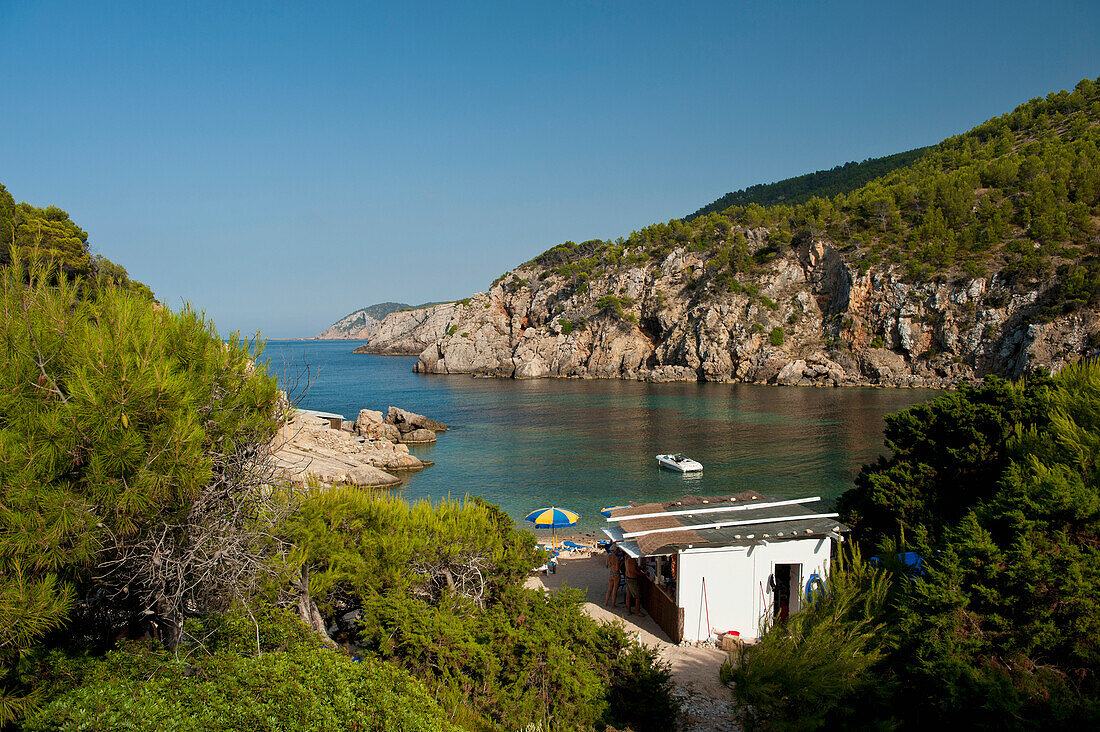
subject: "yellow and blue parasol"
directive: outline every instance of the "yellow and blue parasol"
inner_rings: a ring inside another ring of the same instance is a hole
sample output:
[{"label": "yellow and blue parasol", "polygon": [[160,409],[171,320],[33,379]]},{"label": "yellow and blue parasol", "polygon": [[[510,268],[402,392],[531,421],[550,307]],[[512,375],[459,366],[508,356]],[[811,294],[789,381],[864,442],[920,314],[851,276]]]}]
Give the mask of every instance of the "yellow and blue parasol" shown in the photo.
[{"label": "yellow and blue parasol", "polygon": [[549,507],[535,510],[528,514],[524,520],[533,523],[536,528],[548,528],[553,529],[572,526],[579,521],[580,516],[574,512],[556,507]]}]

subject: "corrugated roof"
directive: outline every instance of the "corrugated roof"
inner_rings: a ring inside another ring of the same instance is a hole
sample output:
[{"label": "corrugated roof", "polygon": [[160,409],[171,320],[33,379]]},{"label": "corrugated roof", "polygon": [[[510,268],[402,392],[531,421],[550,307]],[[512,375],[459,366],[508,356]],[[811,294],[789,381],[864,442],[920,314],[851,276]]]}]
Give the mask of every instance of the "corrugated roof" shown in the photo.
[{"label": "corrugated roof", "polygon": [[[676,501],[633,505],[611,513],[611,519],[619,519],[622,533],[650,532],[656,529],[675,529],[653,533],[644,533],[633,538],[643,555],[666,554],[688,548],[752,545],[764,541],[781,541],[805,538],[823,538],[849,529],[834,518],[820,518],[820,512],[801,505],[765,506],[741,511],[740,506],[756,503],[768,503],[778,499],[768,498],[754,491],[746,491],[738,494],[710,497],[687,496]],[[754,519],[773,519],[756,523],[747,523],[729,527],[707,528],[701,527],[726,521],[750,521]],[[702,514],[680,513],[694,507],[710,509],[730,507],[729,513],[710,510]],[[791,521],[774,521],[789,516]],[[646,517],[631,520],[633,515]]]},{"label": "corrugated roof", "polygon": [[666,511],[678,511],[688,509],[694,506],[702,507],[715,508],[725,505],[731,506],[765,500],[764,496],[752,490],[728,495],[709,497],[690,495],[671,501],[666,502],[637,504],[633,502],[630,506],[610,512],[612,518],[625,518],[631,516]]}]

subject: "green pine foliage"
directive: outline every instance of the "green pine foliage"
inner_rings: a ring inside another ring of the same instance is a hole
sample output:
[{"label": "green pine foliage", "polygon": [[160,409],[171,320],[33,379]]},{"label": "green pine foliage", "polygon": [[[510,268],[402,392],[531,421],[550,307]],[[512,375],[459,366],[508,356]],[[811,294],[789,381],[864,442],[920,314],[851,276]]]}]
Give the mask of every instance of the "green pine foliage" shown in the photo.
[{"label": "green pine foliage", "polygon": [[634,303],[632,298],[613,295],[604,295],[596,301],[595,305],[600,312],[608,314],[612,316],[617,320],[630,319],[632,314],[626,312],[626,308],[632,307]]},{"label": "green pine foliage", "polygon": [[810,730],[823,728],[834,717],[855,714],[858,710],[844,706],[876,685],[873,667],[884,658],[889,637],[884,632],[884,615],[892,595],[893,578],[888,571],[862,558],[857,550],[841,553],[827,583],[814,590],[806,608],[790,616],[785,623],[768,622],[757,645],[745,645],[722,667],[721,678],[733,688],[738,704],[740,722],[745,730]]},{"label": "green pine foliage", "polygon": [[767,206],[783,204],[796,205],[814,198],[829,198],[850,192],[896,169],[913,164],[928,148],[918,148],[913,150],[858,162],[852,161],[833,168],[782,180],[769,184],[757,184],[741,190],[729,193],[685,218],[689,221],[711,213],[719,213],[733,206],[746,206],[752,204]]},{"label": "green pine foliage", "polygon": [[22,727],[28,732],[96,729],[103,732],[147,730],[202,730],[231,732],[248,730],[340,732],[344,730],[397,730],[412,732],[438,732],[461,729],[452,724],[421,684],[397,667],[370,660],[355,662],[345,655],[321,648],[291,652],[279,652],[252,659],[228,654],[185,666],[164,658],[164,666],[148,668],[150,677],[109,678],[87,683],[51,702]]},{"label": "green pine foliage", "polygon": [[[877,628],[881,658],[852,676],[844,664],[824,668],[860,683],[837,687],[838,679],[813,681],[814,654],[787,653],[781,665],[779,651],[747,656],[736,677],[738,698],[757,705],[767,689],[789,689],[800,678],[820,692],[820,701],[795,715],[809,724],[910,729],[946,726],[1005,730],[1096,726],[1100,721],[1100,425],[1100,363],[1083,363],[1066,367],[1059,375],[1010,384],[995,378],[894,415],[888,422],[887,443],[894,455],[864,468],[855,487],[840,498],[839,510],[865,552],[878,552],[893,578],[888,602],[880,603],[871,589],[862,593]],[[760,648],[793,649],[791,631],[807,620],[770,629]],[[898,551],[915,551],[925,559],[922,571],[907,569],[891,559]],[[859,623],[851,620],[833,631],[839,634],[858,632]],[[836,567],[830,584],[846,575]]]},{"label": "green pine foliage", "polygon": [[[34,253],[28,266],[15,248],[11,263],[0,271],[0,518],[0,726],[18,722],[26,729],[453,729],[514,729],[536,724],[549,731],[602,727],[667,730],[677,717],[669,669],[617,627],[601,625],[584,614],[577,593],[544,594],[521,585],[546,555],[502,511],[480,500],[410,505],[396,496],[349,488],[289,496],[264,459],[279,423],[278,389],[237,337],[222,341],[207,319],[189,309],[173,314],[124,279],[125,271],[104,271],[95,285]],[[358,663],[318,634],[323,628],[363,656]]]},{"label": "green pine foliage", "polygon": [[[246,346],[235,338],[223,343],[207,320],[189,309],[177,314],[159,307],[139,292],[106,283],[93,298],[84,297],[83,281],[57,276],[57,265],[34,259],[26,269],[16,249],[14,263],[0,269],[0,435],[0,676],[5,691],[0,711],[8,721],[26,710],[29,698],[9,683],[14,664],[49,632],[65,625],[94,644],[132,622],[147,626],[164,618],[141,604],[141,586],[127,586],[127,598],[105,608],[95,605],[105,588],[100,579],[103,559],[185,517],[197,495],[223,470],[237,449],[268,440],[275,430],[276,383],[253,368]],[[85,618],[73,627],[74,612]]]},{"label": "green pine foliage", "polygon": [[152,291],[144,284],[131,279],[125,268],[90,250],[88,234],[72,221],[68,213],[56,206],[37,207],[25,202],[16,203],[4,185],[0,183],[0,267],[11,264],[14,252],[25,260],[32,258],[54,262],[67,277],[80,277],[85,297],[94,297],[97,291],[113,285],[136,292],[149,300],[154,299]]},{"label": "green pine foliage", "polygon": [[1046,419],[1045,395],[1050,381],[1039,374],[1023,382],[1013,384],[997,377],[989,377],[979,386],[964,385],[957,391],[886,417],[885,441],[890,455],[863,469],[851,489],[838,498],[838,508],[861,545],[877,552],[892,544],[919,542],[924,545],[934,545],[976,502],[987,499],[999,490],[998,482],[1012,458],[1009,445],[1019,424],[1042,426]]},{"label": "green pine foliage", "polygon": [[11,262],[11,248],[19,250],[25,257],[36,251],[44,258],[53,259],[69,274],[86,275],[91,271],[93,262],[88,246],[88,234],[71,220],[68,213],[55,206],[41,208],[22,202],[17,204],[4,186],[0,183],[0,267]]},{"label": "green pine foliage", "polygon": [[[1097,235],[1100,212],[1100,83],[1084,78],[1072,92],[1062,91],[1028,102],[961,135],[894,160],[905,164],[884,170],[870,181],[805,198],[798,194],[782,202],[745,200],[718,211],[708,207],[689,219],[654,224],[615,241],[595,240],[557,245],[527,263],[571,283],[576,293],[585,290],[588,280],[618,266],[655,266],[678,246],[707,256],[704,276],[690,285],[693,290],[744,292],[746,281],[787,248],[818,237],[831,240],[848,263],[865,271],[875,265],[898,265],[909,279],[920,281],[1000,275],[1022,286],[1064,279],[1065,285],[1049,289],[1042,304],[1048,317],[1100,300],[1100,252]],[[750,253],[744,238],[745,230],[767,229],[765,245]]]},{"label": "green pine foliage", "polygon": [[[399,663],[424,682],[454,720],[471,729],[514,729],[541,724],[543,729],[585,729],[608,723],[640,730],[670,728],[676,715],[668,669],[656,662],[655,652],[635,645],[618,626],[600,625],[582,613],[580,596],[569,591],[548,595],[521,587],[531,568],[546,560],[529,533],[516,531],[510,518],[497,508],[479,501],[408,504],[394,496],[346,488],[318,494],[303,502],[298,517],[288,522],[286,539],[296,544],[289,563],[292,578],[305,569],[310,594],[327,621],[355,611],[359,619],[347,638],[375,658]],[[623,693],[624,685],[638,693]]]},{"label": "green pine foliage", "polygon": [[47,702],[24,722],[23,730],[98,730],[105,732],[128,730],[207,730],[211,732],[260,729],[286,731],[401,730],[430,732],[457,730],[422,684],[397,666],[368,659],[354,659],[344,652],[318,647],[315,636],[296,619],[270,607],[259,615],[264,653],[253,657],[251,620],[241,612],[215,618],[207,627],[197,627],[188,636],[203,639],[203,643],[186,645],[175,655],[153,642],[128,642],[100,657],[70,656],[54,652],[27,665],[50,686]]},{"label": "green pine foliage", "polygon": [[904,650],[922,661],[901,681],[915,696],[939,688],[934,714],[945,715],[955,707],[970,708],[981,724],[1005,728],[1048,727],[1058,724],[1096,725],[1100,717],[1100,489],[1096,467],[1100,458],[1100,365],[1088,364],[1067,367],[1049,387],[1040,388],[1044,411],[1042,418],[1018,423],[1009,442],[1011,460],[996,479],[997,490],[988,496],[974,496],[967,512],[946,530],[937,561],[932,563],[928,582],[914,584],[909,612],[902,619],[911,645]]}]

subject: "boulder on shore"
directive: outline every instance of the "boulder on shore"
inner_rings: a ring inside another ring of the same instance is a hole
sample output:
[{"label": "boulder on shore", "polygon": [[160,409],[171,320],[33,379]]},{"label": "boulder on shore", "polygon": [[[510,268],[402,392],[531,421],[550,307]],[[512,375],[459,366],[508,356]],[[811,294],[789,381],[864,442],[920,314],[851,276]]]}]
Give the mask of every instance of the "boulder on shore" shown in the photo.
[{"label": "boulder on shore", "polygon": [[306,450],[291,448],[282,448],[275,453],[275,462],[282,473],[293,482],[306,483],[311,479],[323,484],[349,483],[361,487],[388,487],[400,484],[400,479],[382,469],[370,464],[333,456],[322,455]]},{"label": "boulder on shore", "polygon": [[372,424],[365,426],[363,430],[360,434],[370,440],[384,440],[393,443],[397,443],[401,441],[401,433],[394,424],[382,423],[380,424]]},{"label": "boulder on shore", "polygon": [[361,409],[354,424],[356,434],[364,435],[369,425],[383,424],[383,416],[380,411],[365,409]]},{"label": "boulder on shore", "polygon": [[427,417],[391,406],[388,411],[384,421],[397,427],[400,432],[405,433],[420,429],[430,430],[434,432],[442,432],[447,430],[447,425]]},{"label": "boulder on shore", "polygon": [[404,443],[428,443],[437,441],[436,433],[429,429],[420,428],[401,434],[401,441]]},{"label": "boulder on shore", "polygon": [[[425,463],[408,453],[407,447],[385,437],[358,436],[342,429],[331,429],[327,420],[299,411],[279,432],[271,447],[275,464],[282,475],[293,482],[308,484],[310,480],[326,484],[344,482],[366,487],[381,487],[397,485],[402,481],[387,471],[422,469]],[[395,438],[400,436],[393,425],[370,425],[382,432],[392,431]]]}]

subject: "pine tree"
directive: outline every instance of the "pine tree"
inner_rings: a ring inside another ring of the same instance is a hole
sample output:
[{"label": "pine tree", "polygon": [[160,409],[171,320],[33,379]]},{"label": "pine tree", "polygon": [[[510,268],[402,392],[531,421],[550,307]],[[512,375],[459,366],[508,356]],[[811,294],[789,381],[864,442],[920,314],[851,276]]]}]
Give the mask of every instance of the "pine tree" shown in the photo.
[{"label": "pine tree", "polygon": [[[50,631],[80,618],[67,635],[95,642],[128,625],[150,631],[170,647],[177,643],[186,613],[221,606],[250,592],[264,548],[257,545],[271,494],[259,492],[271,479],[265,448],[277,426],[275,382],[254,366],[245,343],[234,337],[223,343],[207,320],[189,309],[177,314],[158,306],[143,294],[107,283],[91,298],[83,297],[84,282],[66,276],[57,264],[35,259],[25,268],[18,250],[12,250],[13,264],[0,269],[0,419],[0,657],[5,672]],[[14,689],[0,699],[0,712],[10,721],[29,700]]]}]

